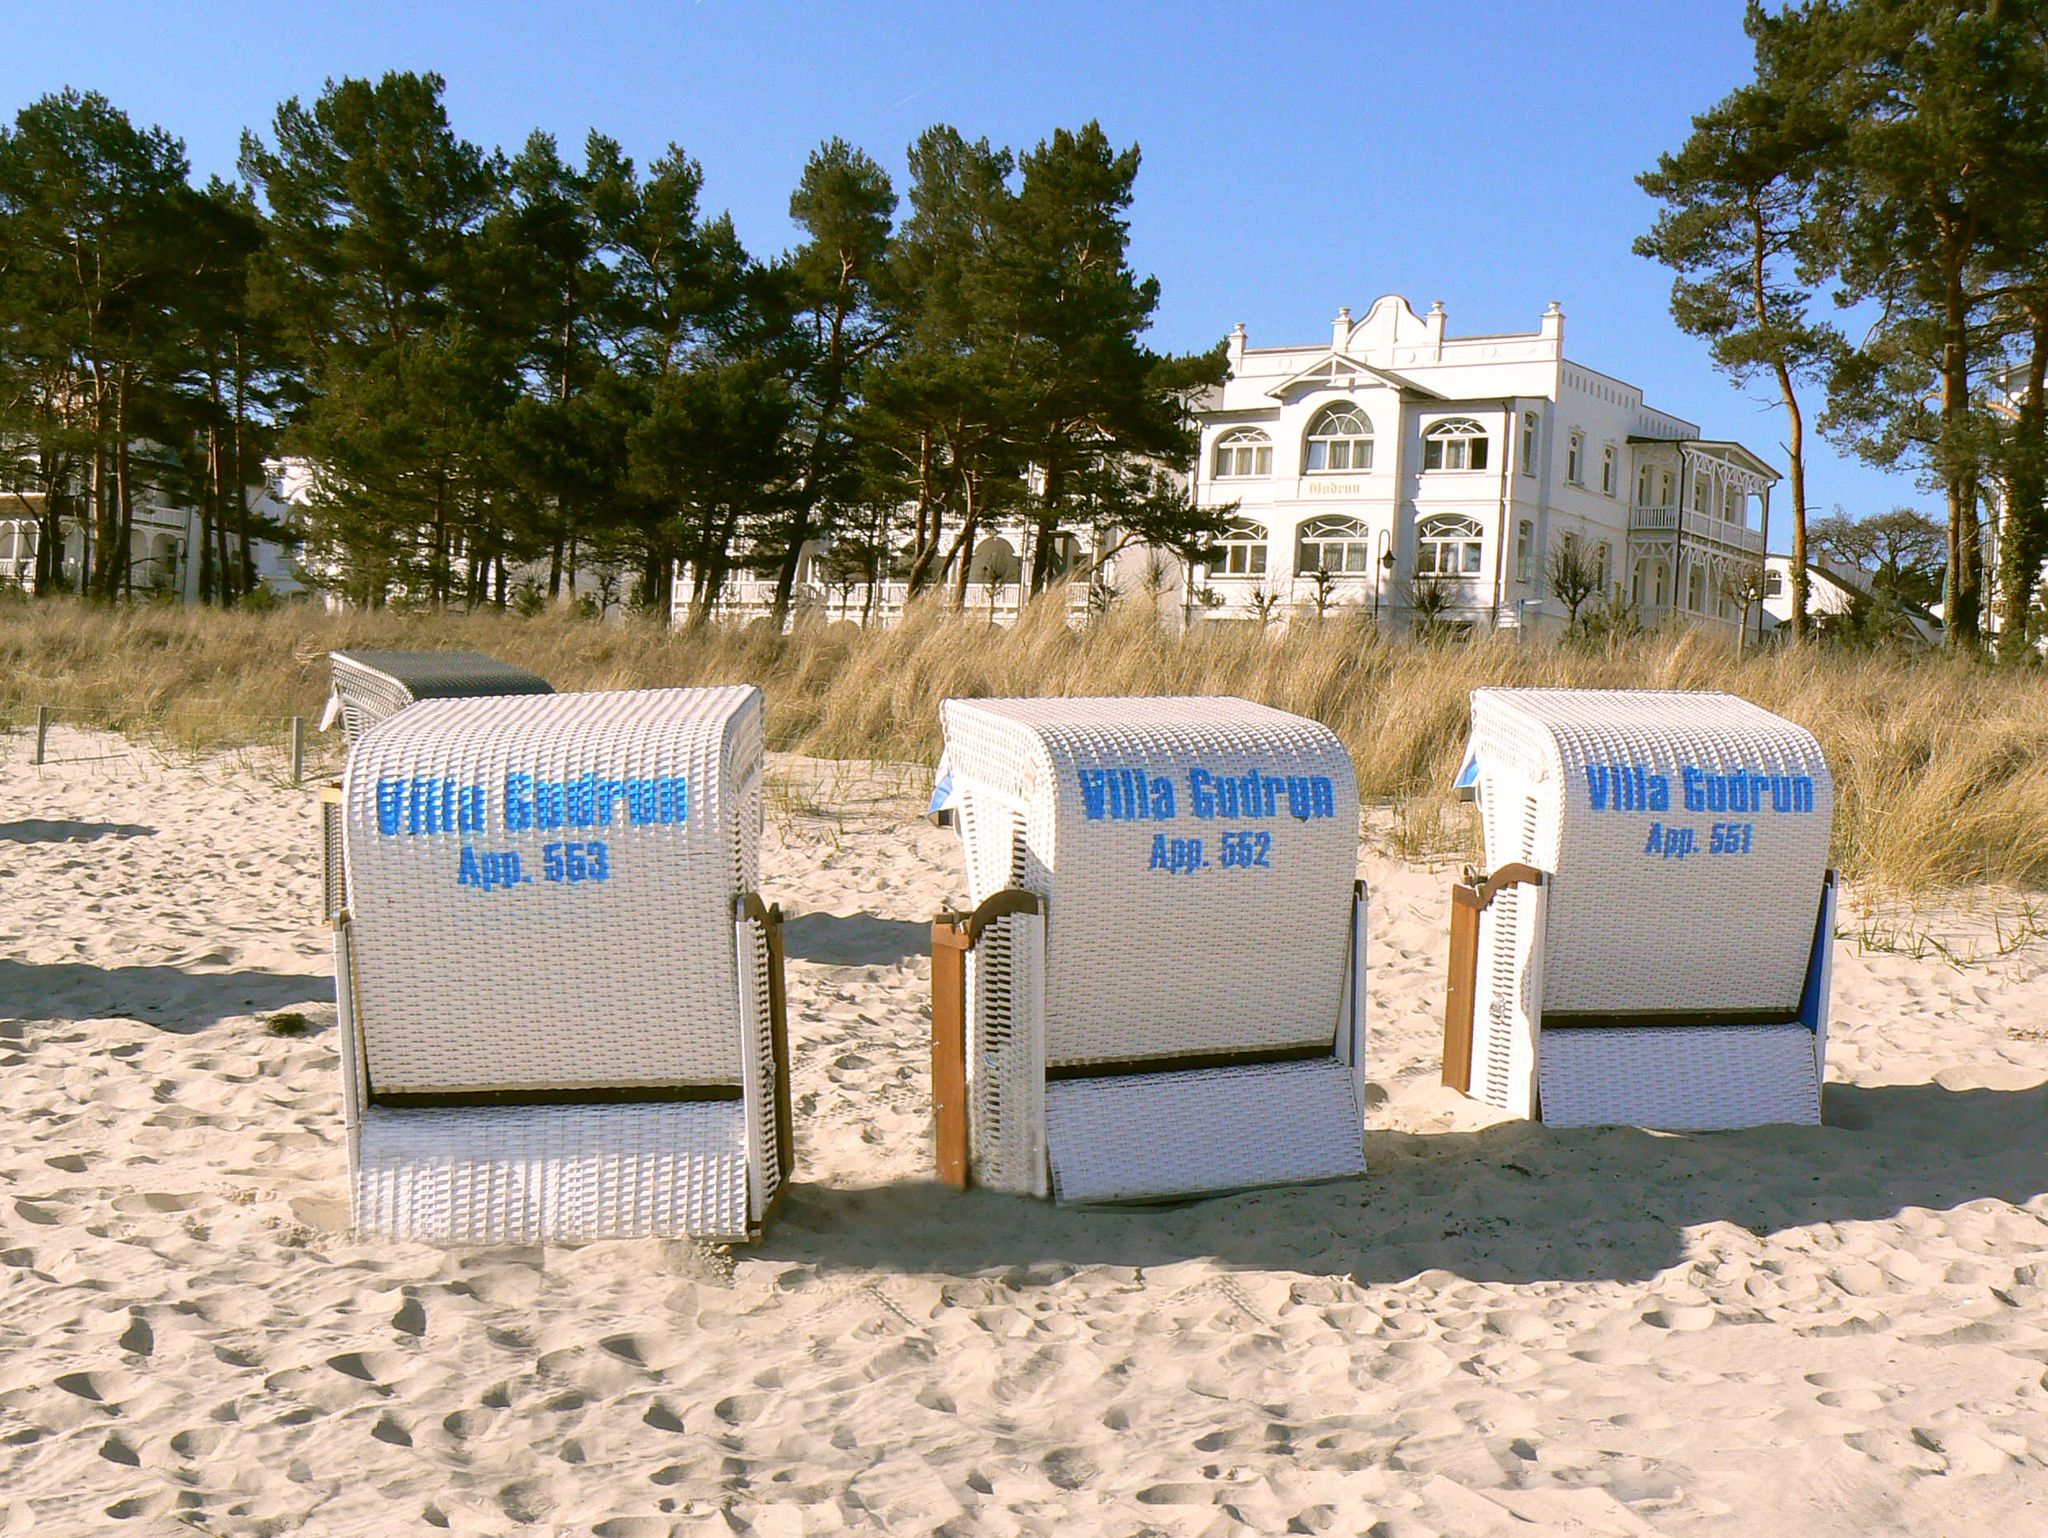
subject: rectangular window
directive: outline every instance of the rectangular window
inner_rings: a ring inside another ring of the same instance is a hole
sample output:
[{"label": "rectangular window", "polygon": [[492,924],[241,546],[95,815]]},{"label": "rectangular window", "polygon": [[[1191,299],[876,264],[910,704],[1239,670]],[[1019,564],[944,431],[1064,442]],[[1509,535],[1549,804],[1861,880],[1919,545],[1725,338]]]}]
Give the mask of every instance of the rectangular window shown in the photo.
[{"label": "rectangular window", "polygon": [[1615,494],[1616,486],[1616,452],[1612,444],[1603,448],[1602,481],[1601,488],[1604,494],[1611,496]]},{"label": "rectangular window", "polygon": [[1649,505],[1652,480],[1651,472],[1648,466],[1640,468],[1637,489],[1637,501],[1639,505]]},{"label": "rectangular window", "polygon": [[1784,588],[1784,581],[1783,574],[1775,569],[1767,571],[1764,578],[1764,595],[1768,597],[1778,597],[1782,595]]},{"label": "rectangular window", "polygon": [[1515,581],[1525,583],[1529,580],[1530,559],[1533,536],[1533,523],[1529,520],[1521,520],[1518,525],[1515,562]]},{"label": "rectangular window", "polygon": [[1538,416],[1533,412],[1525,412],[1522,419],[1523,431],[1521,446],[1521,470],[1524,475],[1533,475],[1535,471],[1535,451]]},{"label": "rectangular window", "polygon": [[1237,542],[1224,546],[1223,574],[1233,576],[1264,576],[1267,568],[1265,543]]},{"label": "rectangular window", "polygon": [[1659,500],[1659,505],[1665,507],[1673,506],[1674,496],[1674,477],[1671,471],[1667,470],[1662,473],[1661,480],[1661,494]]},{"label": "rectangular window", "polygon": [[1583,435],[1575,432],[1569,438],[1566,472],[1568,481],[1574,484],[1583,484],[1582,456],[1583,452]]}]

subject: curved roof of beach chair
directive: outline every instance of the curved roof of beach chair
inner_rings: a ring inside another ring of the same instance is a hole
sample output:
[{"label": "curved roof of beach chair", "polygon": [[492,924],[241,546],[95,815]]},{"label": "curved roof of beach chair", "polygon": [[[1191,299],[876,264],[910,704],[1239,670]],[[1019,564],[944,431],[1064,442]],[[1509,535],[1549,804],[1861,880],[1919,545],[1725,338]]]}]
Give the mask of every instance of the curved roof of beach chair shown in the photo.
[{"label": "curved roof of beach chair", "polygon": [[321,726],[324,731],[339,716],[346,740],[352,741],[377,722],[421,699],[553,693],[552,685],[538,674],[473,651],[420,651],[357,649],[330,652],[333,675],[332,695]]},{"label": "curved roof of beach chair", "polygon": [[752,686],[426,700],[375,725],[352,748],[343,787],[347,901],[354,928],[356,997],[371,1092],[384,1104],[418,1096],[644,1091],[650,1099],[741,1086],[746,1068],[735,967],[734,898],[756,886],[761,829],[762,697]]},{"label": "curved roof of beach chair", "polygon": [[1709,692],[1482,688],[1472,694],[1472,746],[1463,780],[1476,775],[1489,868],[1520,860],[1551,873],[1543,984],[1544,1014],[1778,1013],[1788,1018],[1798,1010],[1813,943],[1816,905],[1827,867],[1833,803],[1833,782],[1817,741],[1808,730],[1733,695]]},{"label": "curved roof of beach chair", "polygon": [[941,705],[947,771],[962,790],[970,888],[977,903],[1002,885],[1019,885],[1048,898],[1044,1004],[1044,1060],[1048,1069],[1316,1047],[1328,1052],[1339,1016],[1359,831],[1356,781],[1348,754],[1334,732],[1314,721],[1232,697],[951,700]]}]

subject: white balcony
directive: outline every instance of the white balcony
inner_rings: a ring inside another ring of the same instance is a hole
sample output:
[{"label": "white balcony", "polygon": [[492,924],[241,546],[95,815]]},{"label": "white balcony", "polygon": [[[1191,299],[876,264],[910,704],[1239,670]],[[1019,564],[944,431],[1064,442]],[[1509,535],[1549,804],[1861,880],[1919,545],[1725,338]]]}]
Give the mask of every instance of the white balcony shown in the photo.
[{"label": "white balcony", "polygon": [[[1682,517],[1682,536],[1689,541],[1697,539],[1715,542],[1734,550],[1760,557],[1764,551],[1764,535],[1758,530],[1692,511],[1684,511]],[[1632,509],[1628,520],[1631,533],[1667,533],[1680,528],[1680,510],[1672,505],[1653,505],[1637,504]]]}]

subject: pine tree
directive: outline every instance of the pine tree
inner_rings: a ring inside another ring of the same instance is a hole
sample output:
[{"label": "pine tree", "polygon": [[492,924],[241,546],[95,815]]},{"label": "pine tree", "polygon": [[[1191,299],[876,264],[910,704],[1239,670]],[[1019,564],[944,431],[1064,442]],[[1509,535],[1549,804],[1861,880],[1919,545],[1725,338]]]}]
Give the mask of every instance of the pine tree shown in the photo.
[{"label": "pine tree", "polygon": [[1637,180],[1663,206],[1651,231],[1634,242],[1636,252],[1674,268],[1671,311],[1682,331],[1708,339],[1714,363],[1741,383],[1768,376],[1787,418],[1792,557],[1792,634],[1803,640],[1808,630],[1806,423],[1800,389],[1841,350],[1840,333],[1811,315],[1815,284],[1824,265],[1825,234],[1817,223],[1815,181],[1838,139],[1833,118],[1804,90],[1771,74],[1771,59],[1760,49],[1759,77],[1693,120],[1693,132],[1683,146]]}]

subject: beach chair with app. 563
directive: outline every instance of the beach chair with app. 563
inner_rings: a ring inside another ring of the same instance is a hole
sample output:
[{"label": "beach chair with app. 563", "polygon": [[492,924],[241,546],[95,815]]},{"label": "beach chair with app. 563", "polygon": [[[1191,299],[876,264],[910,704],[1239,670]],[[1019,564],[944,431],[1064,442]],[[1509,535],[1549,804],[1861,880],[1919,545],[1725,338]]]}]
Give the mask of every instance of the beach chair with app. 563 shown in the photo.
[{"label": "beach chair with app. 563", "polygon": [[1478,803],[1487,865],[1454,887],[1444,1045],[1444,1082],[1506,1111],[1560,1125],[1622,1124],[1680,1131],[1819,1121],[1836,882],[1828,866],[1833,781],[1809,731],[1734,696],[1716,693],[1485,688],[1472,693],[1471,740],[1457,788]]},{"label": "beach chair with app. 563", "polygon": [[762,821],[762,696],[754,687],[423,699],[371,726],[351,746],[340,802],[345,881],[337,924],[337,982],[354,1222],[366,1234],[447,1242],[567,1241],[616,1236],[748,1237],[792,1171],[779,917],[755,895]]},{"label": "beach chair with app. 563", "polygon": [[939,1171],[945,1180],[1079,1203],[1136,1201],[1355,1175],[1363,1171],[1364,886],[1356,880],[1358,801],[1352,763],[1334,733],[1312,721],[1232,698],[947,700],[940,711],[946,744],[932,813],[958,827],[972,908],[934,923],[934,1092]]}]

